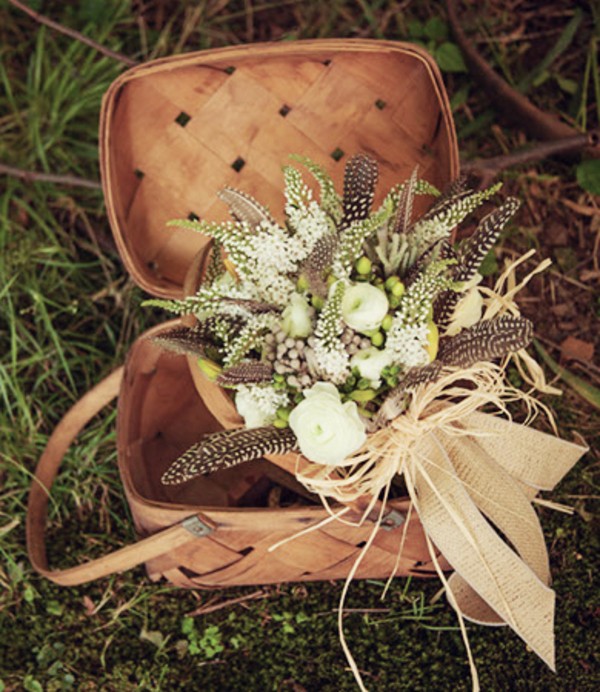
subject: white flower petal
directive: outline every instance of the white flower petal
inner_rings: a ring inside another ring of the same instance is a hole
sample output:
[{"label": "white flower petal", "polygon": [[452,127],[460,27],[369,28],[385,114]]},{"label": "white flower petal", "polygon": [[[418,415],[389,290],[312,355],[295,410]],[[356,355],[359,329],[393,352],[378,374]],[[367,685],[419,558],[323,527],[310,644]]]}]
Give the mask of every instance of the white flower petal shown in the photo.
[{"label": "white flower petal", "polygon": [[362,350],[355,354],[351,360],[350,364],[352,368],[357,368],[360,374],[360,376],[374,383],[379,383],[381,372],[384,368],[392,364],[392,357],[390,353],[379,349],[375,347],[371,347]]}]

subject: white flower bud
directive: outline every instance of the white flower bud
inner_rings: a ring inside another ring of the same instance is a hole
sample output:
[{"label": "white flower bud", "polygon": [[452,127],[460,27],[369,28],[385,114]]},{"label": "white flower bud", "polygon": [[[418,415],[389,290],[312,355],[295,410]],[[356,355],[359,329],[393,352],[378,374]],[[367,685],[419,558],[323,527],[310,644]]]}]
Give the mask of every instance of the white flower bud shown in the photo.
[{"label": "white flower bud", "polygon": [[303,338],[308,336],[312,331],[312,323],[309,310],[309,306],[305,298],[299,294],[295,293],[291,295],[290,303],[283,312],[282,328],[289,337],[298,338]]}]

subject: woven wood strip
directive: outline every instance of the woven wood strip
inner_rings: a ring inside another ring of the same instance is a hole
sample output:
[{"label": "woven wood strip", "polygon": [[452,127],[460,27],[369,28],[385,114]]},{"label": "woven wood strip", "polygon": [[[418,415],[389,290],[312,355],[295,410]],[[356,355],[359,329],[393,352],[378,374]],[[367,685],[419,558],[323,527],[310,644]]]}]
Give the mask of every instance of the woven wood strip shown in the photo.
[{"label": "woven wood strip", "polygon": [[340,185],[347,156],[362,149],[382,161],[380,196],[385,188],[410,174],[416,164],[439,187],[457,175],[457,154],[451,114],[436,67],[416,47],[397,43],[359,40],[331,40],[281,45],[255,45],[177,56],[134,68],[123,74],[107,92],[101,116],[101,168],[109,216],[121,253],[134,279],[148,291],[161,296],[178,296],[191,259],[202,247],[206,240],[193,233],[164,228],[170,218],[192,216],[219,220],[226,216],[226,208],[215,200],[217,191],[230,184],[256,195],[281,219],[281,166],[291,152],[306,154],[326,167]]},{"label": "woven wood strip", "polygon": [[244,558],[242,554],[226,548],[219,543],[212,541],[210,537],[205,537],[199,544],[191,543],[181,546],[169,554],[147,563],[148,569],[154,572],[163,572],[174,567],[183,566],[192,570],[196,570],[200,567],[201,573],[208,573],[216,571],[237,563]]}]

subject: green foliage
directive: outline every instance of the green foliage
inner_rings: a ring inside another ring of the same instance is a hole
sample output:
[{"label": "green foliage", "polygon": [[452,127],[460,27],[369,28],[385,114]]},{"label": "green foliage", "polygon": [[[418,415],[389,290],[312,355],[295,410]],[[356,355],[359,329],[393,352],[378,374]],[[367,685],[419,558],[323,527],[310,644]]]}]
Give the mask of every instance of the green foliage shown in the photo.
[{"label": "green foliage", "polygon": [[418,20],[409,21],[407,27],[410,39],[427,49],[434,57],[441,70],[448,73],[464,73],[468,71],[460,49],[456,44],[448,40],[450,32],[448,24],[441,17],[433,16],[424,23]]},{"label": "green foliage", "polygon": [[586,191],[595,195],[600,195],[600,159],[590,159],[582,162],[577,166],[576,173],[577,183]]},{"label": "green foliage", "polygon": [[275,612],[271,617],[274,621],[280,623],[282,630],[285,635],[295,635],[297,632],[297,626],[311,621],[311,618],[302,611],[295,613],[286,611],[280,614]]},{"label": "green foliage", "polygon": [[210,625],[205,628],[201,634],[197,631],[194,619],[190,617],[186,617],[182,619],[181,629],[182,633],[187,636],[188,644],[188,653],[193,656],[203,655],[201,656],[209,661],[225,650],[225,647],[222,642],[222,634],[218,626],[214,625]]},{"label": "green foliage", "polygon": [[443,72],[452,73],[463,73],[468,71],[463,57],[459,47],[455,44],[450,42],[445,42],[435,48],[434,56],[438,65]]},{"label": "green foliage", "polygon": [[481,264],[479,268],[478,272],[484,277],[492,276],[498,273],[499,268],[495,252],[492,248],[487,254]]}]

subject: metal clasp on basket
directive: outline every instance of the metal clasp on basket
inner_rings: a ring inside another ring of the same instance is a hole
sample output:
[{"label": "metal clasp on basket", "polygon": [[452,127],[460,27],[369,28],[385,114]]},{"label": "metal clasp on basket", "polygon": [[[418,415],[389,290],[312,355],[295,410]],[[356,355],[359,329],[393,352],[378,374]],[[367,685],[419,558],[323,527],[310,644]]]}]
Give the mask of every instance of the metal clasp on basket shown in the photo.
[{"label": "metal clasp on basket", "polygon": [[182,527],[196,537],[200,538],[208,535],[213,532],[213,527],[212,527],[205,523],[196,515],[184,519],[181,523]]},{"label": "metal clasp on basket", "polygon": [[399,511],[395,509],[391,509],[382,519],[381,524],[381,529],[389,531],[395,529],[401,526],[405,522],[406,518],[404,514]]}]

